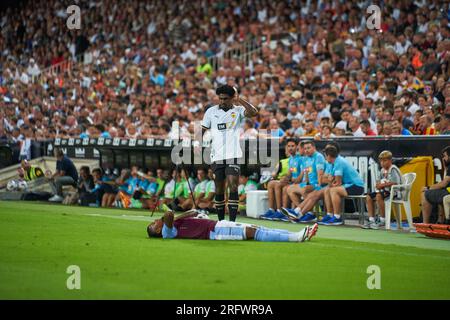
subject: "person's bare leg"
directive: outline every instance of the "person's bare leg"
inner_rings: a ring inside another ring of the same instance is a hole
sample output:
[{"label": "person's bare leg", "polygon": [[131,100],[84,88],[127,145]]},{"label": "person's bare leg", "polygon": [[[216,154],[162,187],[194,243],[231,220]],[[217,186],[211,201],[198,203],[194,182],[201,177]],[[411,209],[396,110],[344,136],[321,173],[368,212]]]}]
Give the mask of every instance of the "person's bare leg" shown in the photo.
[{"label": "person's bare leg", "polygon": [[366,201],[368,213],[369,218],[372,217],[374,217],[375,210],[374,206],[374,202],[370,195],[367,195],[366,197]]},{"label": "person's bare leg", "polygon": [[302,199],[304,200],[301,202],[304,202],[307,198],[310,193],[314,191],[314,188],[313,190],[312,186],[305,186],[307,187],[301,188],[299,190],[301,196],[301,200]]},{"label": "person's bare leg", "polygon": [[290,199],[289,195],[287,191],[290,187],[291,186],[287,185],[283,187],[282,194],[282,206],[286,208],[290,208]]},{"label": "person's bare leg", "polygon": [[428,201],[425,196],[425,192],[422,192],[422,197],[421,201],[422,207],[423,223],[430,223],[430,218],[432,210],[432,206]]},{"label": "person's bare leg", "polygon": [[268,202],[269,208],[274,209],[276,208],[275,195],[275,187],[278,183],[279,185],[279,181],[275,180],[268,182]]},{"label": "person's bare leg", "polygon": [[183,210],[186,210],[186,208],[190,208],[191,199],[189,198],[178,197],[179,205]]},{"label": "person's bare leg", "polygon": [[294,185],[290,185],[287,190],[288,195],[291,200],[293,204],[294,208],[296,208],[300,206],[301,201],[300,190],[299,192],[300,186],[297,184],[292,184]]},{"label": "person's bare leg", "polygon": [[380,217],[385,217],[385,205],[384,200],[381,194],[382,193],[378,193],[376,199],[379,210]]},{"label": "person's bare leg", "polygon": [[282,206],[282,191],[285,185],[280,183],[275,187],[275,190],[276,208],[272,208],[275,210],[280,209]]},{"label": "person's bare leg", "polygon": [[320,199],[324,198],[324,194],[325,194],[323,187],[322,189],[312,191],[305,195],[305,200],[301,203],[300,208],[305,213],[310,211],[314,209],[314,207]]},{"label": "person's bare leg", "polygon": [[205,200],[201,200],[197,202],[197,205],[199,209],[204,209],[208,208],[208,204],[209,206],[208,202],[204,201]]},{"label": "person's bare leg", "polygon": [[344,187],[340,186],[341,187],[335,187],[330,189],[330,195],[332,202],[333,210],[333,214],[336,215],[341,215],[341,208],[342,198],[346,197],[347,193]]},{"label": "person's bare leg", "polygon": [[438,219],[437,223],[441,224],[444,223],[445,219],[445,214],[443,205],[439,204],[438,207]]},{"label": "person's bare leg", "polygon": [[112,207],[115,200],[116,195],[112,193],[109,196],[108,203],[108,207]]},{"label": "person's bare leg", "polygon": [[324,191],[324,200],[326,208],[327,213],[333,213],[333,206],[330,193],[331,188],[326,188]]}]

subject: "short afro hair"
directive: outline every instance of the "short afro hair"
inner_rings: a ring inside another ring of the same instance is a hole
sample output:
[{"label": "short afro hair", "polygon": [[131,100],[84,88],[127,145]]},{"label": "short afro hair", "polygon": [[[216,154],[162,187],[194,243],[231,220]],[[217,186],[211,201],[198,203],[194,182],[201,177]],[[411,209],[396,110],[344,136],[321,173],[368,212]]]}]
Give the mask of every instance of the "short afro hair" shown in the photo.
[{"label": "short afro hair", "polygon": [[216,89],[216,93],[217,95],[224,94],[228,95],[230,97],[234,96],[236,92],[235,88],[231,86],[227,85],[222,85],[224,86],[221,86]]}]

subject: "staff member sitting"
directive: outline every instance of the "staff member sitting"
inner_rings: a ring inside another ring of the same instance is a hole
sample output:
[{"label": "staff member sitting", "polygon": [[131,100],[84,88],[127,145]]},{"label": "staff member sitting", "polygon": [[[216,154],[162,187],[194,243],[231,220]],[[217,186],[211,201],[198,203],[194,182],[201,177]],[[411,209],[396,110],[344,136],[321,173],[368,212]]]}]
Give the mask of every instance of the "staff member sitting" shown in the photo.
[{"label": "staff member sitting", "polygon": [[44,173],[42,169],[40,167],[31,165],[26,159],[25,159],[21,161],[21,166],[19,174],[22,175],[23,173],[23,179],[26,181],[30,181],[35,180],[39,178],[44,177]]},{"label": "staff member sitting", "polygon": [[364,192],[364,183],[358,173],[349,162],[338,154],[336,147],[332,146],[325,147],[325,153],[327,162],[331,164],[332,168],[331,169],[333,179],[329,186],[325,191],[325,197],[326,208],[332,208],[333,211],[331,219],[324,223],[326,225],[341,225],[344,223],[341,216],[341,202],[343,198],[352,195],[362,195]]},{"label": "staff member sitting", "polygon": [[423,187],[422,199],[421,201],[422,205],[423,223],[430,223],[430,218],[432,210],[433,205],[437,205],[442,206],[444,197],[450,194],[450,146],[448,146],[442,150],[443,156],[443,161],[446,168],[446,176],[442,181],[432,185],[428,187]]},{"label": "staff member sitting", "polygon": [[[385,227],[385,207],[384,200],[390,197],[390,192],[391,186],[401,184],[402,180],[402,175],[398,167],[392,163],[392,152],[385,150],[379,154],[378,158],[381,165],[381,173],[380,171],[381,180],[376,183],[376,191],[367,194],[366,198],[369,220],[361,227],[364,229],[374,229],[376,230]],[[378,206],[380,215],[379,221],[375,221],[375,201]]]},{"label": "staff member sitting", "polygon": [[48,200],[54,202],[63,202],[62,191],[62,186],[69,185],[76,186],[78,179],[78,173],[76,168],[71,160],[65,155],[61,149],[55,149],[55,157],[57,158],[56,171],[54,175],[49,178],[49,183],[55,195]]}]

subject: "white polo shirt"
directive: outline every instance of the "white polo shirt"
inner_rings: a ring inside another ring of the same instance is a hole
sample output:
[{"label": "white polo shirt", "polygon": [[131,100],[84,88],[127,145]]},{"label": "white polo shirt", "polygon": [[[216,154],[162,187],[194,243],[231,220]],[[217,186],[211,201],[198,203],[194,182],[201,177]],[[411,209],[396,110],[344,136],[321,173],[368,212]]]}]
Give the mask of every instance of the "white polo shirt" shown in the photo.
[{"label": "white polo shirt", "polygon": [[202,123],[202,127],[211,130],[211,153],[210,157],[212,162],[242,157],[242,151],[240,145],[240,137],[245,116],[244,117],[245,108],[242,106],[235,106],[227,111],[221,110],[217,104],[216,106],[211,107],[205,112]]}]

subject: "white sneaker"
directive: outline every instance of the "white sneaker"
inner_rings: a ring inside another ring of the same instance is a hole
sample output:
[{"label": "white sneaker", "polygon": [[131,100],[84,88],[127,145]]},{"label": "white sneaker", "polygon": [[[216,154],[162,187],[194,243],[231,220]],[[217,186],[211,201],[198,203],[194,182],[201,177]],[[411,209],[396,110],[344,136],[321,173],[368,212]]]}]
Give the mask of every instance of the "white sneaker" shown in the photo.
[{"label": "white sneaker", "polygon": [[48,199],[48,201],[53,202],[61,202],[63,201],[63,197],[62,197],[58,195],[54,195],[54,196]]},{"label": "white sneaker", "polygon": [[316,222],[313,226],[309,226],[300,231],[299,234],[298,242],[303,242],[308,241],[313,237],[316,235],[318,229],[318,225]]}]

